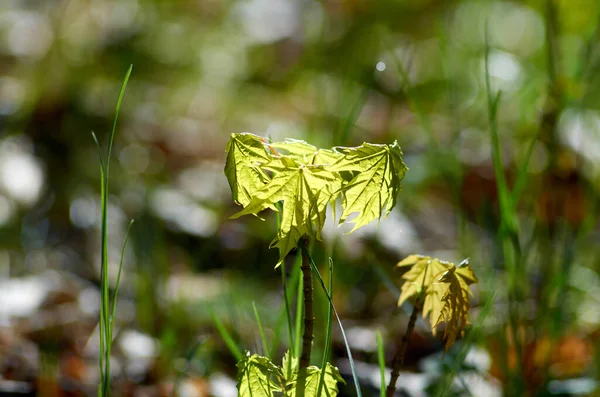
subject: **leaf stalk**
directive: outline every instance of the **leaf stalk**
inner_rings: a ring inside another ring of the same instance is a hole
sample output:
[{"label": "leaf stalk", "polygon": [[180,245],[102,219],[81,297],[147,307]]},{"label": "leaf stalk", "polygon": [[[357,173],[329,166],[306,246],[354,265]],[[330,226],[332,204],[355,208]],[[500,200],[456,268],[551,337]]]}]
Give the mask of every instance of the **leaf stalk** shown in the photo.
[{"label": "leaf stalk", "polygon": [[391,377],[386,390],[386,397],[393,397],[396,390],[396,384],[400,373],[400,369],[404,362],[404,359],[410,337],[414,328],[418,314],[422,308],[422,301],[419,297],[416,301],[408,323],[406,331],[402,339],[401,345],[398,348],[394,357],[392,366]]}]

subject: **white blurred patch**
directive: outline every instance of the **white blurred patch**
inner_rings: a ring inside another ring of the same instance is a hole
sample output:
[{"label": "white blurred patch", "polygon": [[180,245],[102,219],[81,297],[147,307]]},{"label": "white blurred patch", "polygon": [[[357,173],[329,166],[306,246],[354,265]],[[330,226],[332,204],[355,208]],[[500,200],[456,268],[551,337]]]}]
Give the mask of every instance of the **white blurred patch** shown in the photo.
[{"label": "white blurred patch", "polygon": [[20,144],[15,144],[12,139],[8,139],[0,144],[0,185],[8,196],[22,204],[27,205],[32,205],[37,201],[41,193],[44,181],[42,167],[38,160]]},{"label": "white blurred patch", "polygon": [[224,374],[218,372],[212,374],[209,379],[210,387],[212,395],[216,397],[237,397],[238,393],[236,385],[236,381],[230,378]]},{"label": "white blurred patch", "polygon": [[200,200],[217,203],[230,198],[231,194],[230,189],[223,171],[223,165],[220,163],[212,163],[206,162],[196,167],[183,170],[179,175],[177,179],[178,185],[187,193],[194,198]]},{"label": "white blurred patch", "polygon": [[135,330],[124,330],[119,337],[119,346],[128,359],[133,360],[143,360],[150,359],[156,356],[158,352],[158,346],[156,341],[150,336]]},{"label": "white blurred patch", "polygon": [[499,78],[508,82],[516,81],[519,77],[521,72],[521,68],[520,64],[514,56],[505,52],[499,51],[495,51],[489,55],[489,72],[491,76]]},{"label": "white blurred patch", "polygon": [[365,352],[374,352],[377,350],[376,335],[377,330],[373,328],[355,326],[346,329],[346,335],[350,346],[351,346],[355,349],[361,350]]},{"label": "white blurred patch", "polygon": [[198,236],[207,237],[214,235],[219,223],[217,215],[211,210],[200,205],[179,190],[164,187],[158,189],[152,194],[151,201],[151,206],[154,212],[163,219],[171,222],[181,230],[190,234]]},{"label": "white blurred patch", "polygon": [[97,222],[99,211],[99,206],[96,199],[90,196],[86,197],[79,197],[71,201],[70,208],[70,219],[72,224],[80,228],[87,228],[92,226]]},{"label": "white blurred patch", "polygon": [[485,45],[485,27],[487,22],[491,45],[525,56],[533,54],[541,48],[545,41],[545,29],[543,19],[537,11],[515,2],[492,2],[466,1],[459,4],[454,15],[452,30],[453,43],[471,47],[480,48]]},{"label": "white blurred patch", "polygon": [[252,0],[242,3],[234,10],[241,22],[248,39],[252,42],[264,44],[274,42],[293,35],[298,28],[299,16],[299,7],[297,3],[291,0]]},{"label": "white blurred patch", "polygon": [[46,296],[50,291],[58,289],[60,282],[57,274],[53,272],[46,272],[41,274],[24,278],[16,278],[0,280],[0,312],[0,317],[7,316],[25,317],[31,315],[36,312]]},{"label": "white blurred patch", "polygon": [[45,56],[53,42],[54,36],[50,23],[47,17],[41,13],[36,12],[16,11],[11,11],[0,15],[0,25],[9,25],[7,34],[4,38],[6,51],[15,56],[28,57],[38,59]]},{"label": "white blurred patch", "polygon": [[600,159],[600,112],[590,109],[582,109],[568,108],[560,115],[558,128],[561,140],[574,150],[592,163],[597,163]]},{"label": "white blurred patch", "polygon": [[502,91],[513,91],[519,87],[522,80],[522,68],[520,63],[516,57],[506,52],[496,50],[489,54],[488,61],[488,70],[491,78],[490,81],[491,88],[493,92]]}]

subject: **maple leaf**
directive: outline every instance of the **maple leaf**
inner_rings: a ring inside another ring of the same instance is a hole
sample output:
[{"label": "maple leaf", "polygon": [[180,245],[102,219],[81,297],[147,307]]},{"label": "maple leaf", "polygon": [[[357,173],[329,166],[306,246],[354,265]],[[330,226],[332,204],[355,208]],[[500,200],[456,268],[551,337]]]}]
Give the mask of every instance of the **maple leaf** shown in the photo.
[{"label": "maple leaf", "polygon": [[440,278],[440,282],[448,286],[442,298],[443,306],[440,314],[436,322],[432,327],[433,330],[442,322],[446,322],[446,327],[444,332],[445,346],[446,351],[455,341],[459,334],[464,335],[464,329],[468,323],[469,296],[472,295],[469,286],[478,281],[467,260],[457,267],[453,264]]},{"label": "maple leaf", "polygon": [[237,365],[238,369],[238,380],[237,384],[239,397],[272,397],[276,391],[281,393],[282,389],[275,379],[284,379],[280,368],[271,362],[268,358],[257,355],[258,354],[250,355],[248,352]]},{"label": "maple leaf", "polygon": [[252,200],[243,210],[232,216],[234,218],[248,214],[257,214],[268,207],[276,211],[275,203],[282,201],[283,205],[280,229],[270,246],[276,246],[280,252],[280,259],[276,266],[277,267],[291,250],[297,247],[298,242],[304,235],[313,236],[320,239],[320,232],[325,221],[326,205],[335,198],[336,193],[331,187],[335,185],[337,179],[335,175],[321,166],[299,164],[289,157],[273,157],[269,163],[264,164],[263,168],[276,172],[277,177],[272,179],[264,186],[254,193]]},{"label": "maple leaf", "polygon": [[[344,379],[341,376],[338,369],[327,362],[325,373],[324,380],[320,396],[327,396],[336,397],[339,391],[337,385],[338,382],[345,383]],[[317,394],[321,371],[317,366],[311,366],[307,368],[304,377],[305,382],[304,397],[317,397]],[[298,371],[296,371],[293,378],[286,384],[287,396],[292,397],[297,396],[296,390],[298,381],[301,381]]]},{"label": "maple leaf", "polygon": [[277,150],[279,156],[283,155],[291,158],[295,161],[301,164],[306,164],[311,163],[314,156],[318,149],[314,146],[302,140],[287,139],[283,142],[277,142],[269,144],[269,146]]},{"label": "maple leaf", "polygon": [[283,142],[269,143],[267,139],[249,133],[233,134],[227,146],[227,157],[225,170],[232,192],[234,201],[245,208],[231,218],[249,214],[256,214],[268,208],[277,211],[276,203],[283,203],[281,223],[276,237],[270,245],[279,249],[280,258],[276,268],[304,235],[321,239],[321,232],[325,222],[326,206],[334,202],[339,195],[343,194],[342,207],[343,211],[339,223],[345,222],[352,213],[359,213],[355,219],[353,231],[375,219],[387,216],[395,204],[401,181],[407,169],[402,160],[402,152],[397,142],[391,145],[376,145],[365,143],[357,148],[319,149],[303,141],[290,139]]},{"label": "maple leaf", "polygon": [[345,155],[329,168],[331,172],[351,171],[356,173],[353,177],[343,188],[341,224],[353,213],[359,213],[353,221],[355,225],[352,231],[364,226],[373,220],[387,216],[396,203],[396,198],[400,189],[400,183],[407,170],[402,158],[402,151],[396,142],[390,145],[385,145],[364,143],[360,146],[355,148],[336,147],[336,151]]},{"label": "maple leaf", "polygon": [[452,263],[422,255],[410,255],[395,266],[399,268],[410,267],[402,277],[405,281],[402,287],[398,305],[400,305],[408,299],[415,296],[423,302],[422,311],[422,317],[429,320],[433,334],[435,335],[437,327],[443,322],[447,323],[444,334],[445,344],[445,351],[454,343],[458,334],[463,332],[465,327],[468,323],[467,319],[469,306],[470,285],[478,281],[466,260],[457,267]]},{"label": "maple leaf", "polygon": [[270,156],[265,147],[263,139],[255,135],[248,133],[241,133],[239,134],[232,134],[226,148],[227,157],[224,171],[227,177],[232,193],[235,202],[245,207],[251,202],[254,194],[262,188],[269,178],[260,167],[261,164],[270,161]]}]

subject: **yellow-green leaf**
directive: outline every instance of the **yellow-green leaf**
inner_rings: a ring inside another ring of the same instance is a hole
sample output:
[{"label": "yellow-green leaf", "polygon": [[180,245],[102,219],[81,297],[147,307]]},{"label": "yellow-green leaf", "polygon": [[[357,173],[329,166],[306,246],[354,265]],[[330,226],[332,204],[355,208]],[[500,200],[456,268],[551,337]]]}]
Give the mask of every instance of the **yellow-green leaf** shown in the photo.
[{"label": "yellow-green leaf", "polygon": [[275,392],[283,391],[278,382],[284,378],[280,368],[271,362],[268,358],[257,355],[258,354],[250,355],[248,352],[245,357],[237,364],[238,370],[237,386],[238,388],[238,397],[273,397]]},{"label": "yellow-green leaf", "polygon": [[264,139],[249,133],[232,134],[226,148],[227,158],[224,172],[227,177],[232,193],[235,202],[245,207],[251,202],[254,194],[263,187],[269,179],[259,165],[270,161],[270,157],[264,145]]},{"label": "yellow-green leaf", "polygon": [[287,141],[271,143],[269,146],[273,147],[277,152],[279,156],[286,156],[292,158],[296,162],[300,164],[311,164],[314,156],[318,149],[314,146],[302,140],[286,139]]},{"label": "yellow-green leaf", "polygon": [[320,238],[320,232],[325,221],[326,205],[335,198],[336,192],[332,191],[332,187],[336,184],[337,177],[322,166],[318,166],[297,164],[294,160],[288,157],[275,157],[268,163],[263,168],[276,172],[278,177],[272,179],[253,195],[253,199],[243,210],[232,216],[234,218],[248,214],[257,214],[268,207],[276,211],[274,204],[282,200],[283,204],[281,223],[277,236],[271,244],[279,249],[280,255],[279,265],[290,251],[297,247],[299,239],[306,235]]},{"label": "yellow-green leaf", "polygon": [[355,148],[335,148],[345,156],[330,167],[330,171],[335,172],[349,171],[355,173],[354,177],[343,187],[342,212],[340,223],[344,222],[352,213],[358,213],[357,217],[352,221],[355,225],[352,231],[364,226],[373,220],[387,216],[396,203],[396,199],[400,189],[400,183],[407,170],[402,158],[402,152],[396,141],[393,145],[384,145],[364,143],[360,146]]},{"label": "yellow-green leaf", "polygon": [[[337,382],[345,383],[337,368],[328,363],[327,363],[323,386],[321,390],[320,397],[329,396],[333,397],[337,396],[338,392]],[[311,366],[306,369],[304,396],[307,397],[318,397],[317,394],[321,371],[315,366]],[[300,380],[297,372],[296,372],[293,379],[286,384],[287,396],[292,397],[296,397],[297,384]]]},{"label": "yellow-green leaf", "polygon": [[454,343],[458,335],[464,334],[464,329],[468,323],[469,297],[471,293],[469,286],[478,281],[467,261],[467,264],[457,267],[453,265],[441,277],[440,282],[447,286],[446,290],[441,300],[443,304],[441,312],[433,327],[437,327],[442,322],[446,322],[446,327],[444,332],[445,346],[445,351]]},{"label": "yellow-green leaf", "polygon": [[444,334],[446,351],[454,343],[458,335],[463,333],[468,321],[470,286],[478,281],[467,261],[463,262],[457,267],[453,263],[442,261],[438,259],[419,255],[410,255],[395,266],[399,268],[411,267],[402,277],[405,281],[401,289],[401,294],[398,305],[400,305],[408,299],[415,296],[423,301],[422,317],[429,320],[433,334],[436,335],[436,329],[443,322],[447,323]]},{"label": "yellow-green leaf", "polygon": [[[417,255],[412,255],[395,265],[398,267],[413,266],[401,277],[406,280],[401,289],[401,295],[398,304],[399,306],[408,299],[422,293],[426,294],[430,285],[440,277],[442,273],[448,269],[448,265],[444,262],[439,261],[438,259]],[[427,301],[426,295],[423,307],[423,317],[431,311]]]}]

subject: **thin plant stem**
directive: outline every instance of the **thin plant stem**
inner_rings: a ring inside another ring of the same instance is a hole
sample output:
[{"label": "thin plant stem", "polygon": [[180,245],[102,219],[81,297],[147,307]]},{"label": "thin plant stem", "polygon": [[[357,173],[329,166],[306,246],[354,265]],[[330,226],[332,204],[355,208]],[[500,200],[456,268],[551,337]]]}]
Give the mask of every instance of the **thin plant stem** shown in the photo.
[{"label": "thin plant stem", "polygon": [[[321,373],[319,383],[317,390],[317,395],[320,395],[322,388],[324,384],[324,380],[327,369],[327,365],[331,351],[331,336],[332,328],[333,312],[332,305],[330,302],[328,305],[327,321],[326,328],[325,346],[321,368]],[[328,289],[328,293],[330,296],[333,292],[333,262],[330,256],[329,260],[328,275],[329,282]]]},{"label": "thin plant stem", "polygon": [[299,365],[299,369],[307,368],[310,364],[312,345],[314,337],[314,322],[313,303],[314,305],[313,291],[312,274],[309,259],[304,253],[308,248],[308,238],[302,238],[299,243],[305,247],[305,250],[302,250],[302,263],[301,267],[303,275],[304,314],[304,328],[302,338],[302,347]]},{"label": "thin plant stem", "polygon": [[348,359],[354,383],[357,397],[362,397],[362,393],[360,387],[354,361],[347,337],[342,323],[338,313],[334,306],[331,294],[328,291],[315,263],[308,250],[304,245],[299,245],[303,253],[308,259],[313,272],[317,279],[317,281],[326,295],[330,304],[339,326],[343,341],[348,355]]},{"label": "thin plant stem", "polygon": [[380,397],[385,397],[384,384],[385,386],[385,355],[382,335],[379,329],[376,334],[377,347],[378,353],[378,362],[380,369]]},{"label": "thin plant stem", "polygon": [[404,362],[404,359],[410,337],[414,328],[418,314],[421,310],[422,306],[422,302],[420,298],[418,298],[413,308],[407,327],[406,331],[402,339],[402,343],[398,348],[394,357],[392,366],[391,377],[386,390],[386,397],[393,397],[396,390],[396,384],[400,373],[400,369]]}]

